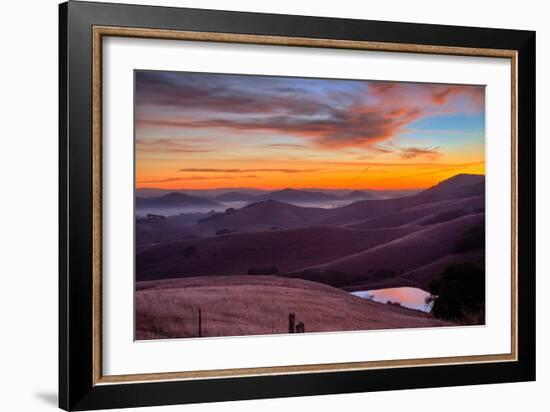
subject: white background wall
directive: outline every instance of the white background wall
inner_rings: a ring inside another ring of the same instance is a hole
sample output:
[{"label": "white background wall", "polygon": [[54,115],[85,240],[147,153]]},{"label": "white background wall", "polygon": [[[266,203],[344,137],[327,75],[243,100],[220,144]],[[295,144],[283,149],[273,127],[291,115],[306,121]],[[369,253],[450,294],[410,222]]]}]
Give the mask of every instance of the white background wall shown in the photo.
[{"label": "white background wall", "polygon": [[[7,411],[36,411],[53,410],[57,402],[57,83],[57,0],[28,0],[19,2],[3,2],[0,8],[0,114],[0,337],[0,409]],[[539,0],[495,1],[464,0],[452,2],[433,0],[402,0],[367,2],[352,0],[325,1],[319,0],[281,0],[265,2],[250,0],[157,1],[149,0],[149,4],[337,17],[525,29],[537,30],[537,176],[537,239],[538,379],[537,383],[528,383],[300,398],[164,407],[166,411],[208,411],[351,410],[403,410],[410,412],[440,408],[445,411],[508,410],[544,410],[548,404],[544,390],[550,388],[550,358],[548,352],[550,332],[550,307],[543,292],[549,290],[547,254],[550,246],[545,234],[550,228],[547,210],[550,206],[545,179],[550,173],[549,163],[544,157],[549,151],[547,114],[549,110],[550,30],[545,2]]]}]

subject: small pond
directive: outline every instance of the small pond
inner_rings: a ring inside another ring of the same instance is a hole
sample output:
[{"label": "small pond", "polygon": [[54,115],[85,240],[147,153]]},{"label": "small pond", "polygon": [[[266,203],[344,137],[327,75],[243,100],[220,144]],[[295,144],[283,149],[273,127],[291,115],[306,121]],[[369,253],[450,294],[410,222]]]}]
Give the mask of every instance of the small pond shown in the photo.
[{"label": "small pond", "polygon": [[408,308],[425,312],[431,312],[432,303],[426,304],[426,298],[430,296],[430,294],[422,289],[411,287],[397,287],[395,288],[391,288],[351,292],[353,295],[381,303],[398,303],[402,306]]}]

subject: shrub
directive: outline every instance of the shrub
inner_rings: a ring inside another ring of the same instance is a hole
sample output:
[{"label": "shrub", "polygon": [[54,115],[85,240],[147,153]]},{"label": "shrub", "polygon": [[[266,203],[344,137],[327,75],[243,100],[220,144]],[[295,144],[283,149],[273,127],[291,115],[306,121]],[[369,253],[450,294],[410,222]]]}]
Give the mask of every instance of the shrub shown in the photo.
[{"label": "shrub", "polygon": [[485,274],[480,268],[473,264],[469,263],[456,263],[448,266],[440,275],[438,279],[433,281],[429,287],[429,292],[431,296],[427,299],[427,303],[433,303],[431,312],[435,317],[453,321],[471,324],[474,323],[484,323],[485,303]]}]

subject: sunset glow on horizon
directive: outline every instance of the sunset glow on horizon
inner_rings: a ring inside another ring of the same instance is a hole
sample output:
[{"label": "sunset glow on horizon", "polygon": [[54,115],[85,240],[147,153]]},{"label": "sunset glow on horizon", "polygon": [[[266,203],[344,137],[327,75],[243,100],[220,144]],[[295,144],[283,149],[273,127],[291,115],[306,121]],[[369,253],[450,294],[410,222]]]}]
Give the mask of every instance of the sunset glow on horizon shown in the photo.
[{"label": "sunset glow on horizon", "polygon": [[286,188],[351,189],[413,189],[426,188],[459,173],[484,174],[485,90],[484,86],[470,86],[358,80],[344,80],[154,71],[135,71],[136,188],[185,189],[251,188],[274,190]]}]

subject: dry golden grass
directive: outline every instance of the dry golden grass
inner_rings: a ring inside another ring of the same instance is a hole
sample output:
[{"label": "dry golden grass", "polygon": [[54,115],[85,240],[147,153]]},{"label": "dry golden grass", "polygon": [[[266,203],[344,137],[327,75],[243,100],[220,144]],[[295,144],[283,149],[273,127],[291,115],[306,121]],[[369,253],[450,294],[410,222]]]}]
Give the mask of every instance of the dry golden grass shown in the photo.
[{"label": "dry golden grass", "polygon": [[202,324],[202,337],[275,334],[288,333],[288,313],[296,313],[296,322],[304,322],[306,332],[319,332],[444,326],[451,325],[423,313],[399,307],[371,302],[335,288],[314,282],[270,276],[222,276],[179,279],[145,282],[138,282],[136,293],[136,339],[198,337],[198,313],[201,308]]}]

